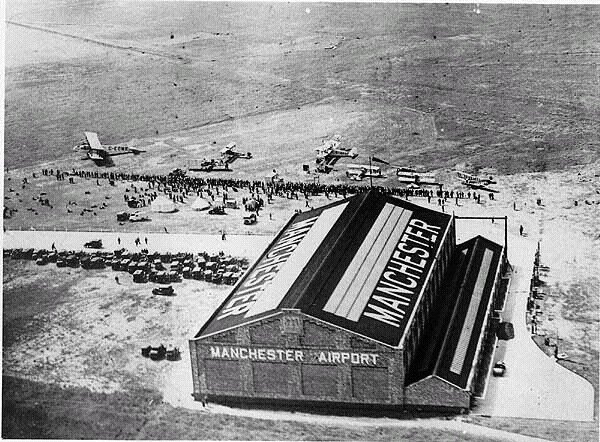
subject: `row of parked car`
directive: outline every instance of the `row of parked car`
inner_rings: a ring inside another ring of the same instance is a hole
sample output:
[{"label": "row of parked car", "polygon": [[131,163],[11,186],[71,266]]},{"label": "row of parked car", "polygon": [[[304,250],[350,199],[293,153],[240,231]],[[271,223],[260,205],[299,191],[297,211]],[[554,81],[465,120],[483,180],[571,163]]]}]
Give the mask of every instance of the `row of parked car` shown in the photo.
[{"label": "row of parked car", "polygon": [[222,254],[209,254],[204,252],[199,254],[183,253],[175,254],[143,251],[132,253],[124,249],[117,250],[113,252],[107,251],[62,251],[39,249],[4,249],[4,257],[15,259],[33,260],[39,265],[54,263],[59,267],[66,267],[90,269],[102,269],[109,266],[113,271],[126,272],[132,274],[134,282],[140,283],[153,282],[166,284],[173,282],[179,282],[183,279],[191,279],[202,280],[218,284],[235,284],[248,266],[247,260]]}]

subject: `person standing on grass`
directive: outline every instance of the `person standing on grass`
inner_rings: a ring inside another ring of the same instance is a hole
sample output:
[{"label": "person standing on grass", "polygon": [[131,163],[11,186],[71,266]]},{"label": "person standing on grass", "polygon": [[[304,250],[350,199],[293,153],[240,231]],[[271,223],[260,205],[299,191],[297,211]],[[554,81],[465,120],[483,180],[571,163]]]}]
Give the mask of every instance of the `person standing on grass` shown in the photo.
[{"label": "person standing on grass", "polygon": [[520,236],[523,236],[523,233],[524,229],[522,225],[521,224],[519,228]]}]

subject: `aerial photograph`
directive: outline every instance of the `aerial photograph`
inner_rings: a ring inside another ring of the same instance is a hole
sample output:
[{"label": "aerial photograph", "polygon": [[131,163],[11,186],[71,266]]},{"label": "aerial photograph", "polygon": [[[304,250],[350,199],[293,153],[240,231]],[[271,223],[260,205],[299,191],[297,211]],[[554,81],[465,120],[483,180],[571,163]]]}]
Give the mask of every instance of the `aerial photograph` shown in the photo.
[{"label": "aerial photograph", "polygon": [[511,441],[598,441],[600,310],[600,4],[562,4],[100,0],[7,0],[4,5],[3,106],[2,418],[2,439],[312,440]]}]

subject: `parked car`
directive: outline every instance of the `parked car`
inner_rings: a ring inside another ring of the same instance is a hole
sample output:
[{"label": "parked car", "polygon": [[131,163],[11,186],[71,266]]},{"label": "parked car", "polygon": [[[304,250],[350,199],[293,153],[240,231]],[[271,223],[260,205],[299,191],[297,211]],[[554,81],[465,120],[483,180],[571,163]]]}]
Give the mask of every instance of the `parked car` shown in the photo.
[{"label": "parked car", "polygon": [[501,377],[505,375],[506,369],[506,365],[504,361],[499,361],[494,364],[492,372],[493,372],[493,376]]},{"label": "parked car", "polygon": [[68,266],[74,268],[78,268],[80,264],[80,262],[79,258],[75,255],[68,255],[65,260],[67,265]]},{"label": "parked car", "polygon": [[150,219],[149,217],[138,212],[133,212],[129,217],[129,221],[132,222],[138,222],[149,221]]},{"label": "parked car", "polygon": [[154,259],[153,261],[153,265],[155,270],[164,270],[164,267],[161,260],[159,259]]},{"label": "parked car", "polygon": [[178,271],[171,270],[169,271],[168,272],[169,282],[181,282],[181,276]]},{"label": "parked car", "polygon": [[169,346],[166,351],[166,359],[170,361],[176,361],[181,359],[181,356],[180,351],[178,347],[170,346]]},{"label": "parked car", "polygon": [[170,282],[170,277],[168,272],[164,270],[160,271],[158,271],[156,275],[156,282],[160,283],[167,284]]},{"label": "parked car", "polygon": [[87,241],[84,245],[85,248],[92,248],[99,249],[103,247],[102,240],[100,239],[95,239],[97,240],[92,240],[88,242]]},{"label": "parked car", "polygon": [[91,258],[90,264],[92,269],[101,269],[105,268],[105,260],[101,257],[95,256]]},{"label": "parked car", "polygon": [[203,271],[201,267],[198,266],[193,268],[191,274],[192,274],[192,278],[196,280],[202,280],[203,278]]},{"label": "parked car", "polygon": [[179,260],[175,260],[171,262],[170,267],[169,269],[172,271],[181,271],[182,267],[182,266]]},{"label": "parked car", "polygon": [[142,356],[147,357],[148,357],[153,360],[161,360],[165,358],[167,350],[165,346],[161,344],[159,347],[156,347],[148,346],[141,349]]},{"label": "parked car", "polygon": [[256,223],[257,221],[256,215],[255,213],[251,213],[247,215],[246,214],[243,218],[243,221],[244,225],[251,225]]},{"label": "parked car", "polygon": [[147,277],[146,273],[142,270],[136,270],[133,274],[133,281],[136,283],[143,283],[147,282]]},{"label": "parked car", "polygon": [[208,213],[212,215],[226,215],[224,207],[220,206],[215,206],[211,208]]},{"label": "parked car", "polygon": [[170,285],[166,286],[161,286],[155,287],[152,291],[153,295],[173,296],[175,295],[173,287]]},{"label": "parked car", "polygon": [[204,269],[204,268],[206,264],[206,259],[203,257],[201,256],[197,258],[196,262],[198,267],[202,269]]},{"label": "parked car", "polygon": [[515,335],[514,331],[514,327],[512,323],[508,322],[502,322],[498,324],[497,329],[497,335],[499,339],[504,340],[508,340],[513,339]]}]

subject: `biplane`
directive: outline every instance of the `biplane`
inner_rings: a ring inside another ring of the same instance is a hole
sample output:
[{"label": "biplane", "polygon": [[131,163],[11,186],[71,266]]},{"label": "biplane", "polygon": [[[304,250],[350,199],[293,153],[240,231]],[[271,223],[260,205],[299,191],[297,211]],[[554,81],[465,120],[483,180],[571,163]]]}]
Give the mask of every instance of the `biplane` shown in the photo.
[{"label": "biplane", "polygon": [[252,153],[250,152],[243,153],[235,150],[236,146],[235,142],[230,143],[220,151],[222,160],[226,163],[233,163],[236,159],[240,158],[245,159],[252,159]]},{"label": "biplane", "polygon": [[349,165],[346,172],[346,176],[351,179],[357,181],[363,181],[361,180],[368,177],[375,178],[383,178],[386,176],[382,175],[381,168],[377,166],[363,165]]},{"label": "biplane", "polygon": [[348,157],[353,159],[357,157],[358,154],[355,148],[347,149],[340,147],[341,138],[339,135],[335,135],[332,139],[324,141],[323,144],[315,149],[317,153],[316,158],[317,170],[318,172],[327,173],[331,172],[336,162],[341,158]]},{"label": "biplane", "polygon": [[415,168],[411,167],[400,167],[396,169],[396,174],[400,182],[419,186],[422,185],[433,185],[437,184],[436,180],[434,175],[430,173],[420,172]]}]

